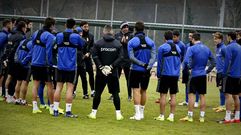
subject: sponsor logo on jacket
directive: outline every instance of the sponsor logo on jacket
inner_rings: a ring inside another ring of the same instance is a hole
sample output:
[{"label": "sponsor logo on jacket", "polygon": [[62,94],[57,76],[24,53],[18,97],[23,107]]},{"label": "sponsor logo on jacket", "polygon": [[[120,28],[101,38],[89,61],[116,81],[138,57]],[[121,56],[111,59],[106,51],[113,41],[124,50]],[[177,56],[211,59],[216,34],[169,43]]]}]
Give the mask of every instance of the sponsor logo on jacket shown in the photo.
[{"label": "sponsor logo on jacket", "polygon": [[116,51],[116,48],[101,48],[101,52],[105,51],[106,52],[112,52]]}]

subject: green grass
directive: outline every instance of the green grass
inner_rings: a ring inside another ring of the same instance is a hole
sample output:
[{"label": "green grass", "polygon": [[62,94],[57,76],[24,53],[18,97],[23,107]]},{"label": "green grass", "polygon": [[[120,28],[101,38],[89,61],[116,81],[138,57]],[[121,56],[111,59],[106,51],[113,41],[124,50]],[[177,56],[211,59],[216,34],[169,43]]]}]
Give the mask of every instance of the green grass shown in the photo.
[{"label": "green grass", "polygon": [[[191,123],[182,122],[178,120],[187,114],[187,107],[177,106],[174,123],[166,122],[168,121],[161,122],[153,120],[153,118],[159,115],[159,105],[153,102],[159,97],[159,94],[155,92],[156,88],[157,80],[152,78],[149,85],[148,92],[148,98],[145,111],[145,119],[141,121],[137,121],[129,120],[129,117],[133,115],[134,111],[133,104],[132,102],[128,102],[127,98],[126,85],[125,80],[122,76],[120,81],[121,87],[120,98],[121,96],[121,109],[125,118],[123,121],[115,121],[115,111],[113,103],[108,100],[109,95],[106,89],[102,96],[102,101],[99,107],[96,120],[90,120],[85,116],[90,113],[92,104],[92,99],[86,100],[82,100],[82,92],[80,85],[79,83],[77,96],[73,104],[73,112],[79,115],[78,119],[65,118],[61,116],[57,118],[51,117],[45,109],[42,114],[31,114],[32,109],[31,107],[19,106],[11,104],[7,104],[4,102],[0,102],[0,135],[68,135],[76,134],[91,135],[95,134],[102,135],[102,134],[109,135],[140,135],[157,135],[176,134],[181,135],[216,134],[221,135],[225,134],[240,135],[240,131],[241,127],[240,124],[231,124],[227,125],[217,124],[216,120],[224,117],[224,112],[220,113],[216,113],[211,109],[219,104],[219,98],[218,89],[216,88],[214,83],[208,83],[207,105],[206,116],[206,123],[199,123],[198,119],[199,117],[199,109],[195,109],[194,114],[194,122]],[[184,85],[179,84],[179,92],[177,95],[177,103],[184,101]],[[66,92],[62,92],[62,98],[61,107],[65,109],[64,97]],[[28,92],[28,100],[31,104],[31,83]],[[166,113],[167,117],[169,113],[169,106],[167,106]]]}]

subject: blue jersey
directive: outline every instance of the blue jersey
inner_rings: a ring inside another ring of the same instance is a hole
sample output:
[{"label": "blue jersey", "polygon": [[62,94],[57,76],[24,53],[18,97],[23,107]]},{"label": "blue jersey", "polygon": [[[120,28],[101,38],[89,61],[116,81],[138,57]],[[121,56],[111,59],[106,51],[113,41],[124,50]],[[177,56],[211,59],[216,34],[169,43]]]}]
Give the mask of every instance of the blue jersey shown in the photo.
[{"label": "blue jersey", "polygon": [[142,33],[137,33],[128,43],[128,54],[130,58],[131,62],[132,60],[131,69],[133,70],[145,72],[146,70],[143,66],[144,64],[148,64],[151,68],[152,67],[155,61],[156,55],[156,49],[155,44],[150,38],[145,36],[145,34],[141,32]]},{"label": "blue jersey", "polygon": [[[54,35],[49,32],[49,30],[43,29],[38,31],[37,31],[33,34],[32,38],[32,42],[33,46],[30,54],[33,55],[30,57],[32,57],[31,61],[31,65],[35,66],[44,67],[52,66],[52,48],[54,43],[55,37]],[[28,55],[27,57],[29,57]]]},{"label": "blue jersey", "polygon": [[233,41],[229,44],[228,44],[226,48],[225,59],[224,67],[223,72],[224,76],[228,76],[227,75],[234,78],[240,78],[241,76],[241,47],[235,40]]},{"label": "blue jersey", "polygon": [[58,55],[57,64],[57,68],[60,70],[68,71],[72,71],[76,70],[77,64],[77,48],[80,47],[80,48],[84,46],[85,42],[84,39],[81,38],[79,34],[73,33],[74,32],[70,29],[66,29],[65,32],[61,33],[58,33],[56,37],[56,41],[58,49]]},{"label": "blue jersey", "polygon": [[168,41],[159,47],[158,51],[158,55],[157,62],[158,60],[157,73],[157,77],[160,77],[161,75],[172,76],[179,76],[180,74],[180,68],[181,62],[180,57],[181,51],[179,47],[175,44],[174,44],[172,40],[168,40]]},{"label": "blue jersey", "polygon": [[8,42],[8,38],[9,32],[8,32],[4,29],[3,28],[1,32],[0,30],[0,49],[3,48],[4,48],[4,47],[7,43]]},{"label": "blue jersey", "polygon": [[4,53],[4,50],[6,46],[7,45],[9,32],[7,31],[3,28],[1,32],[0,30],[0,59],[1,59]]},{"label": "blue jersey", "polygon": [[[206,75],[208,73],[214,68],[215,64],[215,60],[209,48],[205,45],[200,42],[199,42],[194,45],[188,48],[184,61],[184,63],[190,70],[191,68],[191,76],[194,77]],[[205,69],[208,64],[208,62],[210,59],[210,64],[207,70],[205,70]]]},{"label": "blue jersey", "polygon": [[226,46],[225,46],[223,42],[219,44],[218,43],[216,50],[216,67],[217,73],[222,73],[223,71],[224,65],[225,51]]},{"label": "blue jersey", "polygon": [[180,55],[181,57],[181,61],[183,61],[185,53],[185,48],[186,50],[185,45],[182,41],[178,40],[180,41],[174,42],[178,47],[179,47],[181,51]]},{"label": "blue jersey", "polygon": [[[17,63],[21,63],[22,65],[22,62],[26,57],[30,51],[32,47],[32,41],[27,39],[26,39],[22,41],[21,40],[20,44],[17,49],[15,55],[15,62]],[[29,66],[25,65],[23,65],[27,68]]]}]

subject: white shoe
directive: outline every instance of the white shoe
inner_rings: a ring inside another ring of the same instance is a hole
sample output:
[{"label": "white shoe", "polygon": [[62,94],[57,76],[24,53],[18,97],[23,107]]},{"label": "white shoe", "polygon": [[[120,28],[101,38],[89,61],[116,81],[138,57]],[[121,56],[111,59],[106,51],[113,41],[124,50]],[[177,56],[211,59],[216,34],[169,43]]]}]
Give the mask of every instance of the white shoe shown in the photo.
[{"label": "white shoe", "polygon": [[198,102],[195,102],[194,105],[195,108],[198,108],[199,105]]},{"label": "white shoe", "polygon": [[136,114],[133,116],[129,118],[132,120],[141,120],[141,118],[140,114]]},{"label": "white shoe", "polygon": [[6,102],[9,103],[15,103],[15,100],[13,96],[9,96],[8,94]]},{"label": "white shoe", "polygon": [[144,114],[142,112],[140,115],[140,119],[144,119]]}]

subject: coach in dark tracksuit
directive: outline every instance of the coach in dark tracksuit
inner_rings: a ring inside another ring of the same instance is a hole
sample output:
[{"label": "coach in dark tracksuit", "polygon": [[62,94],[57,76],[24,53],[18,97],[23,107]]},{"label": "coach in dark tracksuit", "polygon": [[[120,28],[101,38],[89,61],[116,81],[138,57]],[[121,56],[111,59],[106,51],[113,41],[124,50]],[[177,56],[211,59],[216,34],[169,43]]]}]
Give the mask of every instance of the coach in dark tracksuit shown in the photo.
[{"label": "coach in dark tracksuit", "polygon": [[124,22],[126,21],[122,22],[120,27],[121,29],[121,31],[120,32],[115,34],[115,39],[119,40],[122,45],[123,53],[123,60],[122,60],[120,65],[118,69],[119,78],[121,75],[123,69],[124,71],[124,72],[126,80],[128,96],[128,100],[131,101],[132,97],[131,91],[131,87],[129,85],[129,75],[131,62],[129,57],[128,54],[128,50],[127,46],[128,42],[133,36],[129,31],[129,26],[128,22]]},{"label": "coach in dark tracksuit", "polygon": [[[86,44],[84,49],[87,51],[82,53],[84,53],[84,59],[86,67],[86,70],[88,74],[89,78],[89,83],[91,90],[91,97],[95,96],[94,95],[95,90],[94,85],[94,74],[92,60],[91,56],[91,52],[94,42],[94,37],[89,31],[89,26],[88,22],[84,21],[83,20],[80,24],[80,26],[83,31],[82,39],[83,37],[86,41]],[[89,96],[88,93],[85,96],[86,99]]]},{"label": "coach in dark tracksuit", "polygon": [[[76,92],[78,83],[78,79],[80,75],[82,83],[83,95],[83,99],[89,99],[88,90],[88,84],[86,74],[86,66],[84,58],[84,52],[86,52],[86,46],[85,46],[81,48],[77,48],[77,71],[76,80],[77,78],[74,89],[73,96],[74,97],[76,96]],[[80,35],[81,37],[82,35],[83,31],[80,27],[76,27],[75,29],[76,33]]]},{"label": "coach in dark tracksuit", "polygon": [[[19,22],[18,23],[16,29],[12,35],[8,38],[8,46],[7,44],[5,52],[6,58],[5,56],[5,61],[7,61],[8,69],[8,76],[6,81],[5,84],[6,91],[7,100],[5,100],[9,103],[12,102],[16,102],[14,101],[13,101],[13,97],[12,97],[13,94],[15,90],[14,88],[12,92],[11,92],[12,94],[8,93],[9,86],[10,82],[14,82],[15,78],[16,80],[16,74],[17,76],[19,70],[16,70],[16,63],[14,61],[14,56],[17,49],[20,43],[24,38],[25,40],[25,35],[26,29],[27,27],[25,22],[21,21]],[[10,94],[11,96],[8,96],[7,94]]]},{"label": "coach in dark tracksuit", "polygon": [[118,68],[119,64],[122,59],[122,51],[120,42],[113,37],[113,32],[111,26],[107,25],[104,27],[103,34],[103,39],[97,41],[93,49],[93,59],[97,67],[96,82],[95,81],[96,92],[93,100],[92,111],[88,116],[88,117],[92,119],[96,119],[96,115],[98,107],[100,103],[101,97],[101,95],[106,85],[108,86],[109,92],[113,95],[113,99],[116,111],[116,119],[118,120],[122,120],[123,118],[120,111],[120,102],[119,91],[120,91],[118,75]]}]

